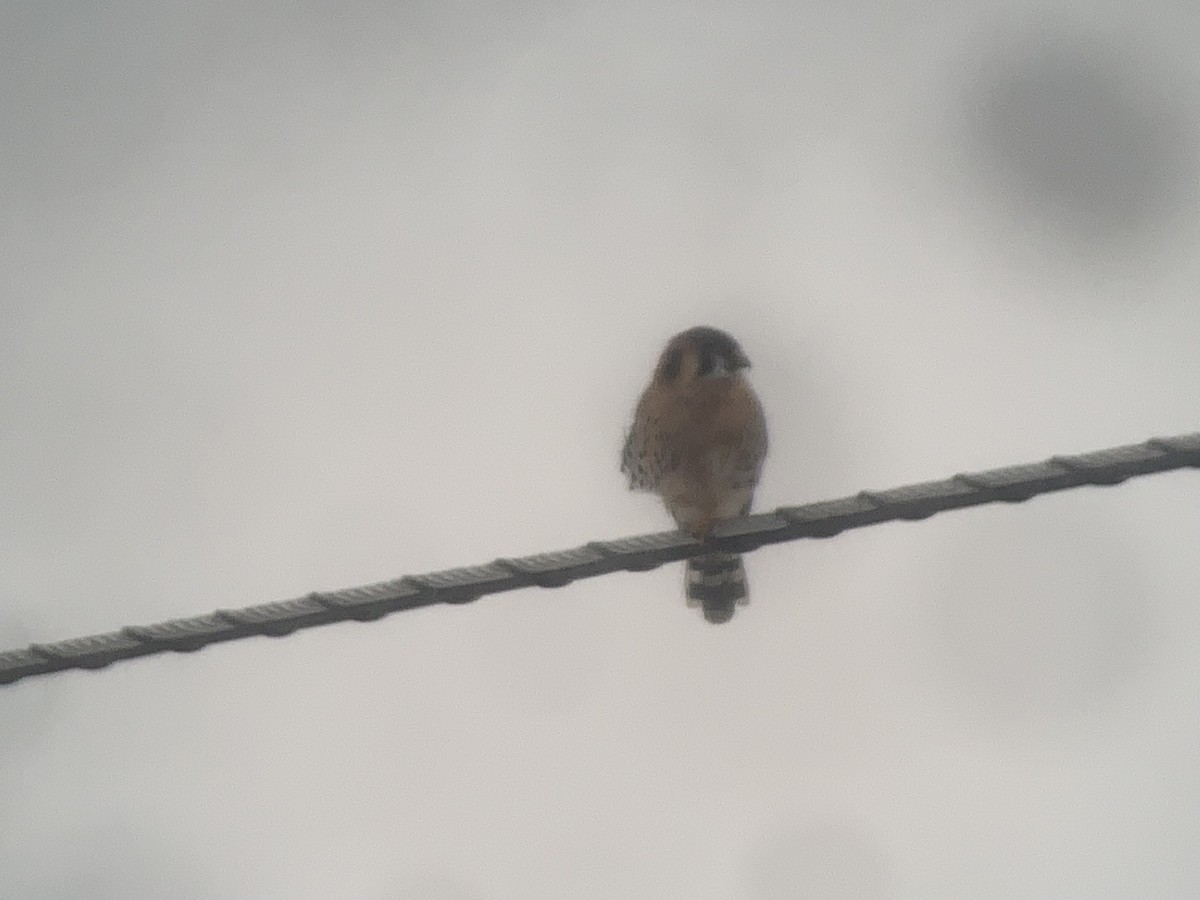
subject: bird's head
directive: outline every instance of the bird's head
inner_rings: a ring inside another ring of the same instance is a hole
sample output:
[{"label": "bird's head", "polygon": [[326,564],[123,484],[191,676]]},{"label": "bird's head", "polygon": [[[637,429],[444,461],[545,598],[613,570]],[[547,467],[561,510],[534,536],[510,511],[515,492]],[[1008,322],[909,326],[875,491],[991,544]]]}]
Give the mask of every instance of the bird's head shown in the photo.
[{"label": "bird's head", "polygon": [[736,340],[726,332],[707,326],[698,326],[677,334],[668,342],[661,355],[655,373],[656,380],[668,385],[704,379],[727,378],[750,366],[750,362]]}]

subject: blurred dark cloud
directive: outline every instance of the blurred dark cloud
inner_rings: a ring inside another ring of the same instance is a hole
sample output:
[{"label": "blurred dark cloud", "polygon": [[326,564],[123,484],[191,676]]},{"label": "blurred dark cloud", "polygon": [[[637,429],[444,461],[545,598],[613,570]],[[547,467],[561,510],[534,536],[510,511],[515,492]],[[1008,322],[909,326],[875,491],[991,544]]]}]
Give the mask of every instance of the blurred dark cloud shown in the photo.
[{"label": "blurred dark cloud", "polygon": [[1136,48],[1102,44],[1082,37],[1037,30],[1013,38],[994,34],[992,44],[982,49],[975,78],[966,91],[966,132],[973,165],[990,182],[997,201],[1019,218],[1037,219],[1066,244],[1081,244],[1087,247],[1160,242],[1178,212],[1194,200],[1197,171],[1195,121],[1183,76],[1140,56]]}]

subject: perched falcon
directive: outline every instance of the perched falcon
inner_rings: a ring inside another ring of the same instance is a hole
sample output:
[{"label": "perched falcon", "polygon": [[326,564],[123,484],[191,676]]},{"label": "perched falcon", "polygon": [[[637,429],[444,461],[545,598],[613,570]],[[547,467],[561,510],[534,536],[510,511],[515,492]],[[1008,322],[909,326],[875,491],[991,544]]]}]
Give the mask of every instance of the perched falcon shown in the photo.
[{"label": "perched falcon", "polygon": [[[701,325],[674,336],[667,344],[640,399],[622,453],[621,470],[628,475],[630,489],[657,492],[679,527],[699,540],[707,537],[715,520],[747,514],[767,451],[766,424],[761,404],[741,371],[751,364],[736,341],[728,333]],[[686,561],[686,594],[689,605],[699,605],[709,623],[724,623],[732,617],[736,603],[747,601],[747,584],[740,555],[713,552]]]}]

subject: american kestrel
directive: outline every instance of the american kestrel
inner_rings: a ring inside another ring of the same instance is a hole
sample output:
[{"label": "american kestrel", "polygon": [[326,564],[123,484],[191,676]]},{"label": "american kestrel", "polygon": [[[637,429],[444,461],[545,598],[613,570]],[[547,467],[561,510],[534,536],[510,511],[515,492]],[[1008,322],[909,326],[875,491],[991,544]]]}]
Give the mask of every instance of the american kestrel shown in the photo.
[{"label": "american kestrel", "polygon": [[[741,371],[751,365],[738,343],[722,330],[701,326],[676,334],[667,344],[640,399],[622,453],[621,470],[628,475],[630,489],[657,492],[680,529],[701,540],[707,537],[716,519],[747,515],[767,451],[766,424],[761,404]],[[748,593],[741,555],[712,552],[686,561],[685,591],[689,606],[699,605],[709,623],[724,623],[732,617],[736,603],[746,603]]]}]

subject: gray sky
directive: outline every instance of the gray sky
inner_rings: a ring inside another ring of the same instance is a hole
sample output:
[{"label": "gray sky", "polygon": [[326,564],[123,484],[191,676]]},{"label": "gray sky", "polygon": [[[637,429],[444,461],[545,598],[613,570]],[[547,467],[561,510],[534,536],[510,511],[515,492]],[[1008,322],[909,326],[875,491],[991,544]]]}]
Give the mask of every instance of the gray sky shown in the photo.
[{"label": "gray sky", "polygon": [[[1200,16],[1179,4],[986,3],[482,4],[350,2],[293,4],[27,5],[0,13],[0,249],[4,310],[0,341],[0,473],[7,516],[0,552],[0,648],[667,527],[654,498],[627,494],[615,464],[627,419],[663,340],[693,323],[726,327],[746,346],[770,421],[773,448],[757,501],[764,508],[1197,429]],[[711,628],[683,604],[679,566],[212,648],[0,687],[0,894],[6,900],[644,898],[1190,898],[1200,895],[1200,606],[1200,484],[1181,473],[763,550],[747,558],[753,601],[728,627]]]}]

